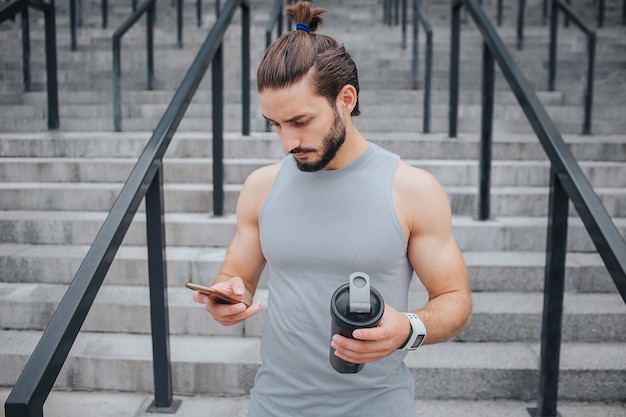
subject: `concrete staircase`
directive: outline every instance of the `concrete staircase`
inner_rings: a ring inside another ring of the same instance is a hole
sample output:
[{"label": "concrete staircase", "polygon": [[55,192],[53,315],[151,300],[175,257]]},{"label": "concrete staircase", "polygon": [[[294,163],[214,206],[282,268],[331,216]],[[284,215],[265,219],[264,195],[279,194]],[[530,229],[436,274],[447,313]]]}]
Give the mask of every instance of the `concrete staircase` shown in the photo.
[{"label": "concrete staircase", "polygon": [[[423,348],[406,358],[418,382],[415,401],[424,416],[523,416],[536,397],[547,219],[548,162],[512,96],[498,79],[491,221],[475,221],[480,90],[480,40],[472,23],[463,27],[462,101],[458,139],[447,138],[447,70],[449,36],[448,5],[426,4],[435,29],[433,134],[421,134],[421,93],[410,90],[410,53],[400,48],[400,28],[381,25],[380,1],[327,1],[317,3],[330,10],[324,32],[338,37],[353,55],[360,69],[363,115],[355,120],[367,137],[436,175],[444,186],[454,209],[453,228],[468,265],[475,305],[471,323],[461,335],[449,342]],[[129,7],[112,1],[109,30],[100,29],[96,5],[85,4],[85,26],[80,32],[78,52],[69,52],[66,5],[59,3],[58,23],[61,130],[45,132],[45,92],[22,93],[17,25],[0,24],[1,59],[0,82],[0,385],[0,400],[6,397],[94,238],[116,196],[215,17],[212,3],[205,5],[204,27],[194,28],[193,2],[186,5],[185,49],[175,48],[173,9],[160,3],[156,46],[157,91],[143,91],[145,62],[141,27],[124,44],[124,131],[112,134],[110,63],[110,35]],[[255,168],[277,160],[284,155],[274,134],[265,132],[254,90],[252,136],[239,135],[239,30],[236,26],[227,32],[226,63],[226,216],[218,218],[211,216],[210,76],[203,84],[167,154],[164,167],[171,341],[174,391],[184,401],[178,415],[244,416],[249,391],[259,362],[259,341],[265,312],[241,325],[225,328],[213,322],[182,285],[187,281],[210,283],[218,270],[235,227],[234,205],[243,180]],[[145,238],[145,217],[140,209],[54,388],[46,406],[46,416],[84,415],[83,407],[96,407],[99,415],[123,416],[142,415],[153,390]],[[624,325],[626,308],[572,207],[568,237],[567,285],[561,365],[559,410],[562,416],[625,416],[626,364]],[[617,2],[607,1],[607,18],[600,34],[594,136],[578,136],[582,128],[581,93],[584,49],[571,28],[561,37],[563,61],[557,92],[537,91],[621,232],[626,235],[626,133],[623,86],[619,81],[626,76],[626,30],[616,23]],[[529,1],[525,49],[512,51],[535,86],[544,86],[548,29],[540,24],[540,2]],[[264,48],[264,29],[271,1],[253,1],[253,75]],[[505,26],[499,29],[508,45],[514,46],[514,9],[505,8]],[[33,77],[43,91],[43,59],[33,52]],[[412,289],[412,307],[423,304],[426,293],[417,283]],[[41,50],[41,32],[32,30],[33,50]],[[266,303],[267,292],[264,280],[257,297]],[[32,12],[33,27],[40,23]],[[587,19],[595,21],[587,6]]]}]

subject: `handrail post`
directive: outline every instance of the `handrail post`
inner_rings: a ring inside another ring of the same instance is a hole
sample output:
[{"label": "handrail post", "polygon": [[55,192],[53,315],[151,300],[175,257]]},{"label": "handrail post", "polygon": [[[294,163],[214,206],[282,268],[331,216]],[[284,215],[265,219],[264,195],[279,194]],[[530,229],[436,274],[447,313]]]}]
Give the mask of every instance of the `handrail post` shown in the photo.
[{"label": "handrail post", "polygon": [[407,0],[402,0],[402,45],[402,49],[406,49],[407,43]]},{"label": "handrail post", "polygon": [[525,18],[526,0],[518,0],[518,8],[517,31],[517,49],[519,50],[523,49],[524,35],[524,24]]},{"label": "handrail post", "polygon": [[426,32],[426,51],[425,68],[424,91],[423,114],[423,133],[430,133],[431,105],[432,72],[433,60],[433,36],[432,29],[427,31]]},{"label": "handrail post", "polygon": [[224,212],[223,162],[223,46],[220,45],[211,63],[212,77],[212,129],[213,133],[212,146],[213,168],[213,212],[214,216],[222,216]]},{"label": "handrail post", "polygon": [[246,136],[250,136],[250,51],[250,9],[247,1],[243,1],[241,7],[242,19],[241,17],[242,33],[242,135]]},{"label": "handrail post", "polygon": [[550,20],[550,34],[549,57],[548,86],[548,91],[555,91],[556,65],[557,48],[558,28],[558,14],[559,10],[556,1],[552,1]]},{"label": "handrail post", "polygon": [[102,29],[106,29],[108,26],[108,0],[101,0],[101,21]]},{"label": "handrail post", "polygon": [[146,39],[147,59],[147,90],[154,90],[154,40],[153,40],[155,16],[155,7],[156,1],[153,1],[149,7],[148,7],[146,19],[147,21],[146,29],[147,33]]},{"label": "handrail post", "polygon": [[490,215],[491,166],[492,158],[492,142],[494,101],[495,81],[495,63],[493,55],[488,45],[483,43],[482,107],[481,126],[481,145],[480,168],[479,198],[478,213],[478,219],[483,221],[489,219]]},{"label": "handrail post", "polygon": [[153,358],[153,371],[155,398],[149,410],[160,410],[176,408],[180,402],[173,401],[172,374],[171,367],[169,337],[169,320],[168,309],[166,251],[163,188],[163,166],[161,160],[159,166],[146,192],[145,203],[147,242],[150,302],[151,326]]},{"label": "handrail post", "polygon": [[77,51],[77,11],[76,2],[79,0],[69,0],[70,6],[70,41],[71,51]]},{"label": "handrail post", "polygon": [[537,408],[529,410],[534,417],[552,417],[557,415],[558,388],[560,353],[562,330],[563,303],[565,284],[565,265],[567,249],[567,236],[569,199],[561,181],[552,166],[551,172],[546,257],[544,298],[541,340],[541,350]]},{"label": "handrail post", "polygon": [[596,34],[593,33],[588,36],[588,60],[587,81],[587,85],[585,95],[585,117],[584,121],[583,134],[591,134],[592,120],[592,107],[594,92],[594,81],[595,55],[597,39]]},{"label": "handrail post", "polygon": [[202,0],[196,0],[196,19],[197,27],[201,27],[203,22],[202,13]]},{"label": "handrail post", "polygon": [[460,9],[464,2],[457,0],[452,0],[451,32],[450,72],[450,85],[449,108],[449,137],[453,138],[457,137],[458,111],[459,85],[459,71],[460,49]]},{"label": "handrail post", "polygon": [[114,130],[117,132],[121,132],[121,81],[121,48],[120,44],[121,40],[118,36],[114,35],[112,40],[113,60],[113,108]]},{"label": "handrail post", "polygon": [[590,134],[592,121],[591,116],[593,103],[595,55],[596,47],[596,32],[590,29],[573,11],[568,5],[569,0],[564,3],[560,0],[552,0],[552,12],[550,30],[549,72],[548,77],[548,88],[551,92],[555,90],[557,51],[558,12],[562,10],[567,20],[572,19],[573,23],[586,35],[588,51],[587,80],[584,95],[584,111],[583,134]]},{"label": "handrail post", "polygon": [[599,0],[598,10],[597,27],[600,28],[604,27],[604,23],[605,5],[605,1],[603,0]]},{"label": "handrail post", "polygon": [[22,44],[23,79],[24,83],[24,91],[28,92],[32,91],[31,73],[30,66],[30,40],[29,17],[29,8],[26,2],[26,6],[22,8],[21,13]]},{"label": "handrail post", "polygon": [[419,0],[413,0],[413,37],[412,60],[412,88],[416,91],[419,87],[419,33],[418,8],[417,4]]},{"label": "handrail post", "polygon": [[419,86],[419,73],[418,69],[419,55],[419,29],[418,25],[421,23],[426,34],[425,57],[423,104],[423,133],[430,133],[431,105],[431,87],[433,52],[433,32],[430,23],[423,10],[421,0],[414,0],[413,5],[413,40],[412,63],[412,88],[417,90]]},{"label": "handrail post", "polygon": [[49,3],[43,7],[45,32],[46,68],[47,101],[48,121],[48,129],[58,129],[60,125],[59,116],[58,93],[57,62],[56,28],[55,15],[55,5],[54,0],[49,0]]},{"label": "handrail post", "polygon": [[176,13],[177,35],[177,44],[178,48],[183,48],[183,0],[176,0]]}]

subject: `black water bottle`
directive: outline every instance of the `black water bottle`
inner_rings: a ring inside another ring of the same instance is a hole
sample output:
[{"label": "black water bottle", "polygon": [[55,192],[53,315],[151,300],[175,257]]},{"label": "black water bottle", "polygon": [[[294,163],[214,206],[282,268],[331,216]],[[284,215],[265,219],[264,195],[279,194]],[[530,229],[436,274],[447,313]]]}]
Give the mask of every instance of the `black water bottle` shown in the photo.
[{"label": "black water bottle", "polygon": [[[352,339],[352,333],[355,329],[376,327],[382,318],[384,311],[384,302],[380,293],[374,288],[370,286],[370,279],[368,275],[362,272],[356,272],[350,275],[348,283],[341,286],[333,293],[330,304],[331,318],[331,338],[335,333]],[[331,347],[329,356],[332,367],[340,373],[356,373],[362,370],[365,365],[344,361],[335,355],[335,350]]]}]

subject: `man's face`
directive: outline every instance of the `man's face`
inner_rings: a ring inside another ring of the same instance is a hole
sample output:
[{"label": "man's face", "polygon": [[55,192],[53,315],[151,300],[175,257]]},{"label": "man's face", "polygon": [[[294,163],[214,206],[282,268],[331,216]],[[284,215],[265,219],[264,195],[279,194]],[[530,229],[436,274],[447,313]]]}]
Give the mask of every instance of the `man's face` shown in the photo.
[{"label": "man's face", "polygon": [[331,106],[327,99],[314,93],[306,77],[301,81],[287,88],[266,90],[260,94],[261,103],[264,116],[270,121],[281,141],[285,151],[293,154],[298,168],[302,171],[311,172],[327,169],[332,169],[332,162],[345,140],[346,130],[345,123],[338,112],[336,104]]}]

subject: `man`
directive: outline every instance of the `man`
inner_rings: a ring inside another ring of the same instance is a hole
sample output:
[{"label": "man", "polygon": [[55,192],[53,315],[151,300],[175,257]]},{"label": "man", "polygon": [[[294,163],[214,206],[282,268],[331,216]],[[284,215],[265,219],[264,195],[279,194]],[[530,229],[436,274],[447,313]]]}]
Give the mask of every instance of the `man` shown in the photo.
[{"label": "man", "polygon": [[[214,287],[243,302],[229,305],[219,304],[196,292],[193,300],[206,304],[207,311],[222,325],[235,325],[258,313],[262,306],[252,300],[264,267],[268,268],[269,301],[261,347],[262,363],[250,396],[249,417],[282,416],[374,416],[415,417],[413,377],[403,362],[406,352],[424,343],[431,344],[444,341],[459,333],[467,325],[472,305],[464,261],[451,231],[451,212],[447,196],[436,179],[425,171],[408,165],[395,155],[365,140],[351,120],[359,114],[357,69],[347,51],[332,38],[315,33],[324,11],[303,1],[287,8],[287,15],[298,23],[296,30],[283,35],[268,50],[258,69],[257,82],[264,117],[272,124],[288,156],[280,162],[254,171],[246,180],[237,203],[237,229]],[[353,339],[330,334],[330,298],[335,289],[348,281],[350,273],[365,272],[385,300],[385,312],[378,327],[353,331]],[[414,271],[430,295],[427,303],[415,312],[407,313],[408,289]],[[357,374],[339,374],[328,363],[329,348],[344,361],[368,364]]]}]

